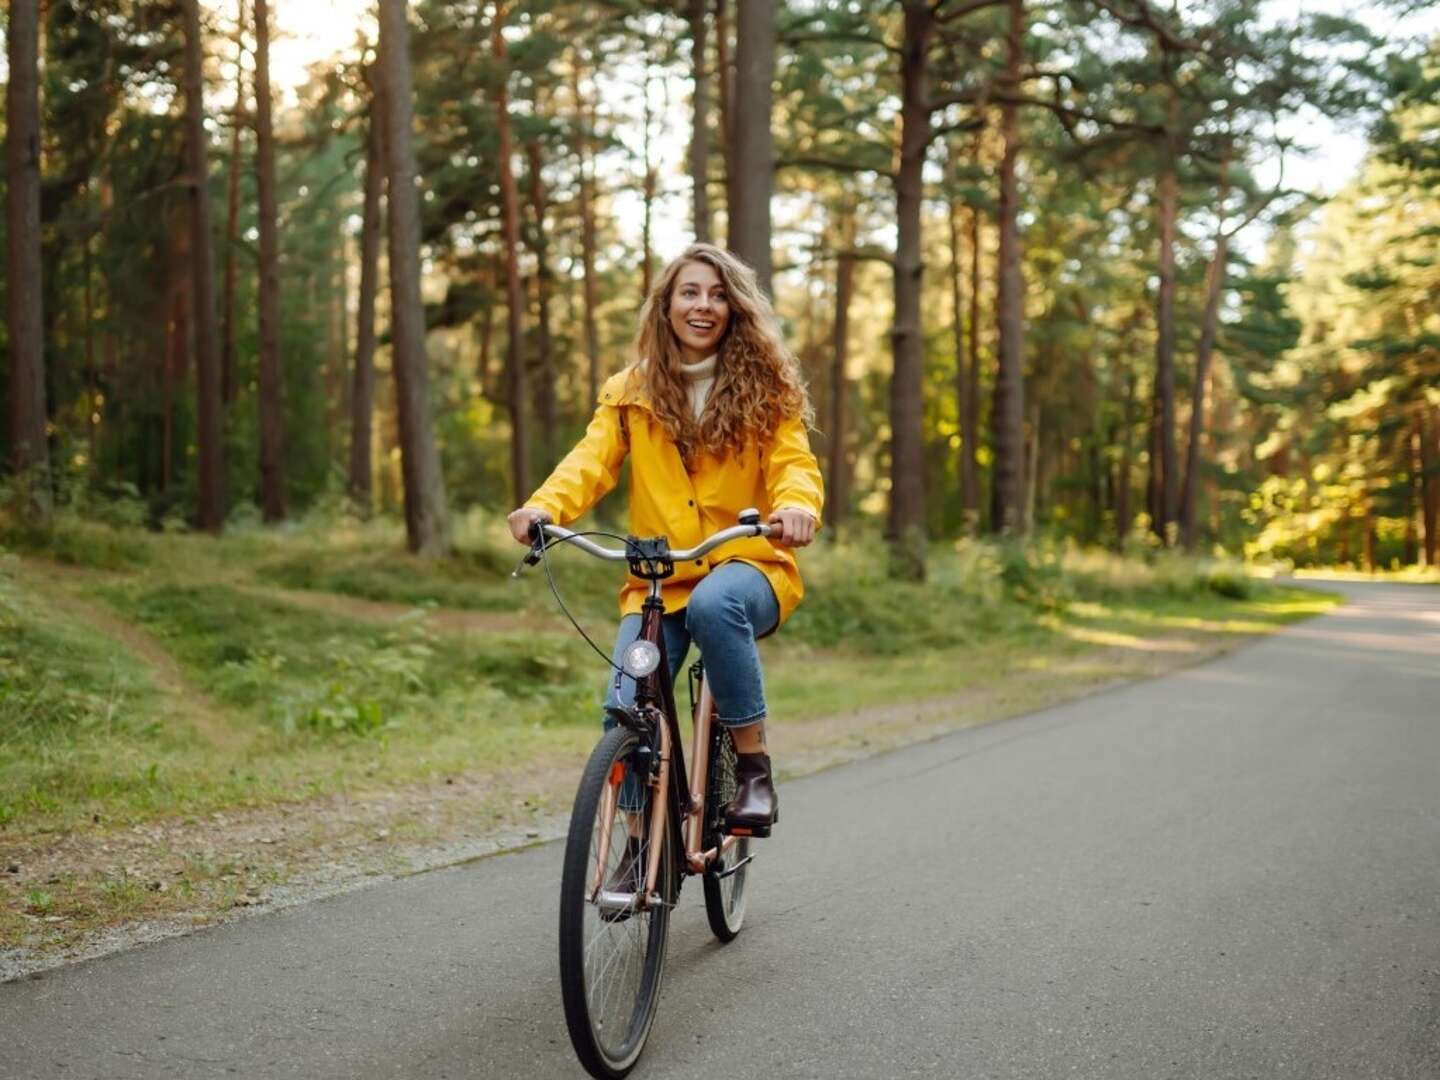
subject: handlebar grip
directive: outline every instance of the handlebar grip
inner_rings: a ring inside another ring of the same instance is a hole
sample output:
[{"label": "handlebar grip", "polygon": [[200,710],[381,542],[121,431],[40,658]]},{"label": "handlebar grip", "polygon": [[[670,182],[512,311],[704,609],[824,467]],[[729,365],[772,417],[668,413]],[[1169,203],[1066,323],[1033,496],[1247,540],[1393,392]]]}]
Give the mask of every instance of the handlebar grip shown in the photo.
[{"label": "handlebar grip", "polygon": [[541,551],[545,543],[545,526],[551,523],[547,517],[541,517],[531,521],[528,531],[531,544],[531,550],[522,561],[522,565],[531,566],[537,565],[541,559]]}]

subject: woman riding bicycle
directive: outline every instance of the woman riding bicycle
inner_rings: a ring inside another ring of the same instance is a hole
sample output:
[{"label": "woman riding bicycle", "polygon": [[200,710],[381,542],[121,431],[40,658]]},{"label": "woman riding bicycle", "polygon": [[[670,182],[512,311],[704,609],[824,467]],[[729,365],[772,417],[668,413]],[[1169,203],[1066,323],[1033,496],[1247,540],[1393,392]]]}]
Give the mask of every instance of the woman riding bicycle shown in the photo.
[{"label": "woman riding bicycle", "polygon": [[[822,480],[806,434],[813,414],[797,363],[782,343],[773,310],[746,264],[716,246],[695,243],[664,269],[642,309],[636,362],[606,382],[585,435],[523,506],[507,516],[513,536],[527,545],[534,522],[571,523],[614,487],[627,454],[631,461],[630,530],[636,536],[665,535],[676,548],[692,547],[708,534],[734,523],[741,510],[757,506],[775,529],[771,536],[734,541],[699,562],[678,566],[663,586],[665,644],[673,678],[679,671],[692,638],[701,650],[719,722],[730,729],[737,755],[735,797],[725,810],[731,825],[768,829],[778,817],[764,727],[767,712],[756,639],[776,630],[800,602],[804,589],[791,549],[812,541],[823,506]],[[631,575],[619,594],[622,617],[613,654],[618,669],[605,697],[610,707],[633,704],[634,680],[618,672],[622,652],[639,634],[646,583]]]}]

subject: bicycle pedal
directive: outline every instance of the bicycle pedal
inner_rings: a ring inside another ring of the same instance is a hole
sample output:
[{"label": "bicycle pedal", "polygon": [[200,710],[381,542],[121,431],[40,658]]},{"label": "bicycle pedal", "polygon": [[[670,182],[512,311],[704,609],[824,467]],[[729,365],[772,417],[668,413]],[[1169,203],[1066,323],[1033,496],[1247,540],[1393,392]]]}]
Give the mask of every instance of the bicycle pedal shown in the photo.
[{"label": "bicycle pedal", "polygon": [[602,890],[595,898],[594,903],[602,919],[609,921],[620,921],[642,910],[648,910],[667,904],[658,893],[652,893],[643,908],[639,905],[640,894]]}]

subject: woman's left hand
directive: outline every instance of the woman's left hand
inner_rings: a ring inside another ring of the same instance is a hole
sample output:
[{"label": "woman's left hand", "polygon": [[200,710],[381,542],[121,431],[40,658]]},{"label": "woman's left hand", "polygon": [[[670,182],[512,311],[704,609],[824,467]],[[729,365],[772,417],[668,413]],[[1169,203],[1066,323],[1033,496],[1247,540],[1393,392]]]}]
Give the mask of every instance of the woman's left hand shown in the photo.
[{"label": "woman's left hand", "polygon": [[802,547],[812,543],[816,529],[816,520],[810,513],[804,510],[783,508],[772,511],[768,522],[773,526],[779,526],[769,538],[782,546],[793,547]]}]

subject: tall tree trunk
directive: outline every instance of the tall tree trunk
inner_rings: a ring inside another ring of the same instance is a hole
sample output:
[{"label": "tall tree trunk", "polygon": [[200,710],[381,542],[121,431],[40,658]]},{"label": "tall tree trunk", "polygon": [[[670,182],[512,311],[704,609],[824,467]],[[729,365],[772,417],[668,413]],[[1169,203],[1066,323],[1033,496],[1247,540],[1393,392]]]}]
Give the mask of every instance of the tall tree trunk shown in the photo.
[{"label": "tall tree trunk", "polygon": [[1175,241],[1178,212],[1178,155],[1177,151],[1178,95],[1172,88],[1167,109],[1167,121],[1157,195],[1157,229],[1159,245],[1156,325],[1157,329],[1155,391],[1158,426],[1157,436],[1158,460],[1152,457],[1151,468],[1157,472],[1158,513],[1153,525],[1156,534],[1167,547],[1174,543],[1178,511],[1179,490],[1178,459],[1175,435],[1176,423],[1174,348]]},{"label": "tall tree trunk", "polygon": [[734,76],[730,45],[729,0],[715,0],[714,9],[716,44],[716,70],[720,135],[725,177],[726,246],[732,251],[738,250],[735,215],[737,174]]},{"label": "tall tree trunk", "polygon": [[528,450],[528,429],[525,412],[527,385],[522,322],[524,303],[518,264],[519,234],[517,191],[513,171],[513,153],[508,98],[506,46],[502,32],[507,8],[502,4],[497,6],[492,24],[492,56],[497,69],[495,100],[498,134],[498,165],[502,204],[502,232],[505,255],[509,376],[508,382],[511,431],[512,492],[514,505],[519,506],[530,494]]},{"label": "tall tree trunk", "polygon": [[1207,384],[1218,332],[1219,307],[1223,290],[1228,254],[1229,234],[1225,231],[1223,217],[1224,205],[1229,195],[1229,174],[1231,152],[1228,145],[1221,161],[1219,188],[1216,209],[1221,218],[1216,234],[1214,250],[1207,269],[1205,306],[1202,318],[1201,336],[1197,348],[1193,401],[1187,445],[1186,463],[1180,509],[1180,526],[1182,541],[1187,550],[1193,550],[1197,540],[1195,516],[1201,461],[1201,445],[1204,437]]},{"label": "tall tree trunk", "polygon": [[239,0],[236,45],[236,98],[232,116],[230,156],[228,169],[226,230],[223,260],[223,279],[221,297],[221,393],[223,406],[229,407],[235,399],[236,381],[235,365],[237,342],[236,310],[237,300],[237,257],[239,234],[242,118],[244,114],[243,34],[247,21],[245,0]]},{"label": "tall tree trunk", "polygon": [[1363,525],[1365,569],[1372,573],[1377,569],[1377,533],[1376,522],[1370,501],[1367,495]]},{"label": "tall tree trunk", "polygon": [[10,356],[10,419],[11,465],[26,497],[22,511],[33,524],[48,525],[52,510],[51,480],[47,433],[46,382],[44,351],[40,214],[40,125],[38,75],[39,54],[38,7],[36,0],[11,0],[7,33],[8,90],[6,107],[8,331]]},{"label": "tall tree trunk", "polygon": [[839,237],[841,249],[836,270],[835,308],[830,351],[830,406],[828,452],[828,488],[824,513],[832,541],[838,538],[839,528],[846,516],[849,499],[849,474],[847,454],[847,411],[850,389],[847,371],[850,304],[853,299],[855,260],[850,253],[856,239],[856,210],[854,204],[846,204],[841,211]]},{"label": "tall tree trunk", "polygon": [[187,360],[186,301],[183,288],[177,282],[173,287],[166,321],[165,346],[162,374],[161,415],[161,455],[160,488],[162,493],[169,493],[173,485],[175,456],[175,389],[179,374]]},{"label": "tall tree trunk", "polygon": [[1440,553],[1440,537],[1436,534],[1440,526],[1440,407],[1432,405],[1422,405],[1419,421],[1421,440],[1420,452],[1423,492],[1422,506],[1425,562],[1428,567],[1435,570]]},{"label": "tall tree trunk", "polygon": [[735,133],[735,200],[731,207],[731,246],[735,253],[755,270],[758,283],[767,296],[772,295],[771,232],[770,204],[773,186],[774,161],[771,116],[776,43],[775,0],[746,0],[738,5],[736,54],[735,115],[746,120]]},{"label": "tall tree trunk", "polygon": [[980,434],[979,416],[981,385],[980,350],[981,244],[981,210],[973,206],[970,215],[970,248],[971,252],[968,327],[969,347],[967,409],[961,416],[962,438],[971,447],[964,459],[963,471],[968,473],[962,500],[962,513],[967,532],[973,535],[979,533],[981,518],[981,486],[978,457]]},{"label": "tall tree trunk", "polygon": [[1123,436],[1114,503],[1115,507],[1115,549],[1120,551],[1129,535],[1132,522],[1131,499],[1133,468],[1134,413],[1137,393],[1137,381],[1134,371],[1127,367],[1125,378],[1125,394],[1122,427]]},{"label": "tall tree trunk", "polygon": [[1150,399],[1150,412],[1148,432],[1148,458],[1150,465],[1147,476],[1147,513],[1150,520],[1152,533],[1156,531],[1156,523],[1160,521],[1163,515],[1163,470],[1155,464],[1162,459],[1161,442],[1161,409],[1159,397],[1152,392]]},{"label": "tall tree trunk", "polygon": [[274,138],[269,73],[269,41],[268,0],[254,0],[256,42],[255,77],[256,160],[259,226],[259,316],[258,399],[260,490],[263,519],[271,523],[283,520],[286,515],[284,464],[284,425],[280,353],[279,252]]},{"label": "tall tree trunk", "polygon": [[907,0],[904,6],[904,29],[901,50],[901,150],[895,183],[896,193],[897,239],[893,277],[894,323],[891,334],[893,368],[890,401],[891,441],[891,490],[890,527],[892,535],[891,571],[898,576],[920,581],[925,575],[926,538],[925,467],[923,436],[923,331],[921,313],[923,259],[921,229],[924,160],[932,137],[927,56],[935,26],[929,0]]},{"label": "tall tree trunk", "polygon": [[1041,410],[1037,395],[1027,402],[1030,418],[1025,431],[1025,482],[1024,486],[1025,500],[1023,513],[1024,531],[1029,533],[1034,527],[1042,470]]},{"label": "tall tree trunk", "polygon": [[[950,279],[953,321],[952,328],[955,357],[955,384],[961,440],[958,461],[959,486],[964,532],[973,533],[977,524],[979,503],[976,434],[977,404],[976,367],[973,355],[967,365],[966,332],[966,317],[963,305],[963,288],[961,202],[952,194],[948,201],[950,233]],[[969,319],[970,341],[973,350],[978,312],[977,282],[972,277],[978,269],[978,251],[972,249],[972,274]],[[970,243],[973,249],[978,249],[978,210],[972,207],[970,214]],[[957,172],[958,162],[952,145],[950,149],[952,182]]]},{"label": "tall tree trunk", "polygon": [[190,245],[193,279],[192,300],[197,378],[198,494],[197,523],[201,529],[217,533],[222,530],[225,514],[223,441],[219,354],[216,327],[216,312],[207,154],[208,142],[203,123],[203,59],[198,0],[184,0],[185,50],[186,144],[190,186]]},{"label": "tall tree trunk", "polygon": [[692,46],[693,111],[692,135],[689,151],[689,163],[693,192],[692,197],[695,241],[709,243],[711,239],[711,225],[708,193],[710,100],[709,76],[707,66],[708,0],[689,0],[689,17]]},{"label": "tall tree trunk", "polygon": [[[85,418],[87,437],[87,465],[92,476],[96,475],[99,419],[99,374],[97,368],[95,342],[95,306],[93,272],[92,237],[87,233],[82,239],[83,311],[84,318],[85,396],[86,407]],[[89,185],[87,180],[86,189],[88,203]]]},{"label": "tall tree trunk", "polygon": [[372,64],[366,73],[371,92],[361,237],[360,270],[355,355],[351,400],[351,432],[349,466],[349,489],[352,500],[368,515],[373,503],[372,440],[375,388],[374,356],[376,341],[375,317],[385,181],[384,120],[384,91],[380,71]]},{"label": "tall tree trunk", "polygon": [[1423,493],[1421,453],[1422,435],[1418,414],[1413,420],[1411,427],[1403,436],[1402,461],[1397,464],[1409,477],[1404,499],[1405,513],[1405,526],[1403,564],[1408,565],[1419,565],[1421,560],[1420,551],[1420,519],[1423,513]]},{"label": "tall tree trunk", "polygon": [[593,407],[598,399],[602,371],[598,336],[595,258],[596,254],[596,229],[594,205],[594,178],[590,152],[591,124],[586,102],[581,92],[580,58],[578,47],[572,70],[572,86],[578,130],[576,145],[578,164],[578,204],[582,260],[582,282],[587,382],[587,407]]},{"label": "tall tree trunk", "polygon": [[652,155],[652,111],[650,99],[650,81],[647,76],[643,81],[642,194],[643,215],[642,222],[641,280],[641,304],[650,294],[653,282],[653,264],[652,225],[658,178]]},{"label": "tall tree trunk", "polygon": [[536,339],[537,363],[536,411],[541,427],[542,456],[541,472],[547,474],[558,460],[556,441],[558,434],[557,396],[556,389],[557,375],[554,362],[550,308],[554,275],[548,259],[548,238],[546,220],[548,213],[548,197],[542,173],[542,149],[538,138],[527,142],[526,151],[530,183],[530,198],[534,229],[532,249],[536,260],[536,289],[537,311]]},{"label": "tall tree trunk", "polygon": [[339,241],[339,259],[335,269],[335,301],[334,310],[338,368],[343,372],[346,360],[351,354],[349,331],[349,243],[342,235]]},{"label": "tall tree trunk", "polygon": [[389,215],[389,254],[394,360],[408,546],[412,552],[425,556],[440,556],[448,547],[448,521],[444,481],[433,429],[425,338],[425,318],[420,289],[420,221],[413,142],[413,102],[406,0],[379,0],[380,60],[385,103],[384,119]]},{"label": "tall tree trunk", "polygon": [[[1000,106],[1003,148],[999,177],[997,285],[998,364],[992,411],[992,441],[994,460],[992,476],[991,529],[1007,536],[1024,530],[1024,434],[1023,287],[1020,252],[1017,164],[1021,148],[1018,106],[1010,102]],[[1004,85],[1009,94],[1018,93],[1021,76],[1025,14],[1023,0],[1009,0],[1009,21],[1006,42],[1007,55]]]},{"label": "tall tree trunk", "polygon": [[[114,310],[114,291],[107,277],[105,292],[105,309],[107,325],[103,336],[101,368],[104,386],[112,385],[117,378],[119,369],[118,342],[114,326],[109,324]],[[100,245],[103,251],[110,241],[114,204],[113,173],[114,165],[111,161],[101,176],[99,197],[100,213]],[[104,422],[107,412],[119,414],[121,410],[118,403],[101,397],[98,385],[94,408]],[[125,468],[124,455],[116,454],[111,457],[113,472],[111,478],[116,483],[123,481]]]}]

